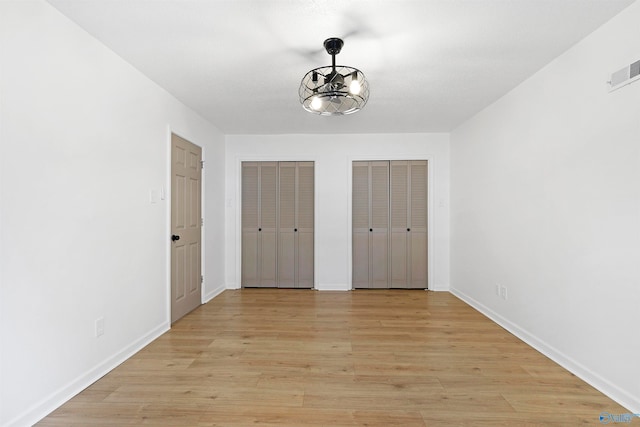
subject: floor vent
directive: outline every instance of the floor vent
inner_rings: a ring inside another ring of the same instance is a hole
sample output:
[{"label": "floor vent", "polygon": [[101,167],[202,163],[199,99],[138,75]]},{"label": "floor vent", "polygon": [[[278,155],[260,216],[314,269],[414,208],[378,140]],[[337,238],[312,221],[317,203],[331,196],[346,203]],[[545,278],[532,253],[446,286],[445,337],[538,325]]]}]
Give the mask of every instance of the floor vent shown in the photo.
[{"label": "floor vent", "polygon": [[608,83],[610,92],[620,88],[637,80],[640,79],[640,60],[639,60],[613,73]]}]

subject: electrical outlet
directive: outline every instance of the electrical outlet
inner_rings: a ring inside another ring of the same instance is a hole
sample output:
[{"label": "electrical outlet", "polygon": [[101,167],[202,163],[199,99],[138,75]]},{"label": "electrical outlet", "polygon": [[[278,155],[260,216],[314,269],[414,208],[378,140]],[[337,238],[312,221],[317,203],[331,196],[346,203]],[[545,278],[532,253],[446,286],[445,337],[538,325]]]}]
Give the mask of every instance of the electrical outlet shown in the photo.
[{"label": "electrical outlet", "polygon": [[507,300],[508,293],[507,292],[507,288],[505,286],[501,286],[500,289],[500,295],[503,300]]},{"label": "electrical outlet", "polygon": [[104,323],[104,319],[105,318],[101,317],[95,320],[95,336],[98,337],[102,336],[104,333],[104,327],[105,327]]}]

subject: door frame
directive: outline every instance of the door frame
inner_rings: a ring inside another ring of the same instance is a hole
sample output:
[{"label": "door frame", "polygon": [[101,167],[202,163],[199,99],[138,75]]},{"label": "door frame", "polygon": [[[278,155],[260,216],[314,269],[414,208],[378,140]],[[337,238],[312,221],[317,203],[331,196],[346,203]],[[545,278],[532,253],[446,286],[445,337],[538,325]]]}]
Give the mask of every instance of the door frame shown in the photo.
[{"label": "door frame", "polygon": [[317,290],[317,284],[318,240],[315,236],[316,231],[318,202],[316,187],[316,167],[318,163],[317,159],[306,155],[305,157],[299,156],[236,156],[235,161],[235,167],[236,183],[235,190],[236,198],[235,227],[236,255],[235,271],[237,282],[228,287],[234,289],[242,289],[242,185],[242,162],[314,162],[314,167],[314,253],[313,284],[311,290]]},{"label": "door frame", "polygon": [[[205,147],[183,133],[174,129],[168,124],[165,151],[167,153],[166,164],[166,174],[165,185],[161,192],[164,193],[164,199],[160,198],[166,203],[165,215],[166,215],[165,233],[164,233],[166,256],[166,269],[165,273],[166,281],[166,301],[165,310],[168,328],[171,328],[172,280],[172,254],[171,256],[172,243],[170,237],[172,233],[171,222],[172,196],[172,151],[173,147],[172,140],[172,135],[176,135],[201,148],[202,152],[202,157],[201,159],[204,163],[206,152]],[[205,228],[206,224],[201,225],[201,242],[200,255],[201,275],[205,278]],[[201,218],[205,218],[205,169],[201,169],[200,208]],[[201,284],[201,304],[203,304],[206,293],[205,290],[206,279]]]},{"label": "door frame", "polygon": [[348,242],[348,251],[349,255],[348,260],[349,289],[354,291],[353,284],[353,234],[352,220],[353,187],[352,189],[353,162],[358,161],[401,161],[406,160],[408,161],[427,160],[427,217],[427,290],[434,290],[433,273],[433,249],[434,245],[433,241],[434,219],[434,159],[432,155],[402,155],[394,154],[392,155],[381,155],[364,157],[360,156],[349,156],[347,159],[348,163],[347,174],[348,210],[348,231],[349,235]]}]

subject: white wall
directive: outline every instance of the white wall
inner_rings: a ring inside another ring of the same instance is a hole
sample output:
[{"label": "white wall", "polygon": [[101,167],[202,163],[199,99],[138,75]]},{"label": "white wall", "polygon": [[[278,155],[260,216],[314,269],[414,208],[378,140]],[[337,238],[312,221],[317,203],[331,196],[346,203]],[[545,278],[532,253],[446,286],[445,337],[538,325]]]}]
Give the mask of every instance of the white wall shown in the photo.
[{"label": "white wall", "polygon": [[351,162],[355,160],[369,160],[428,159],[430,168],[430,264],[430,289],[449,289],[449,136],[445,134],[373,134],[368,135],[230,135],[226,137],[226,262],[227,288],[240,287],[240,166],[242,161],[285,160],[315,161],[315,198],[316,202],[315,235],[315,288],[321,290],[351,290]]},{"label": "white wall", "polygon": [[[451,133],[451,289],[457,294],[636,413],[640,412],[640,173],[640,82],[608,94],[606,80],[611,73],[640,58],[640,3],[637,2],[498,101]],[[495,295],[496,283],[508,287],[506,301]]]},{"label": "white wall", "polygon": [[[169,327],[169,200],[150,204],[150,190],[169,190],[169,135],[171,130],[203,147],[208,166],[205,172],[205,299],[224,288],[223,242],[224,228],[224,140],[222,134],[43,1],[0,2],[0,151],[0,294],[0,425],[29,425],[92,382]],[[103,315],[106,333],[98,339],[94,335],[94,321]]]}]

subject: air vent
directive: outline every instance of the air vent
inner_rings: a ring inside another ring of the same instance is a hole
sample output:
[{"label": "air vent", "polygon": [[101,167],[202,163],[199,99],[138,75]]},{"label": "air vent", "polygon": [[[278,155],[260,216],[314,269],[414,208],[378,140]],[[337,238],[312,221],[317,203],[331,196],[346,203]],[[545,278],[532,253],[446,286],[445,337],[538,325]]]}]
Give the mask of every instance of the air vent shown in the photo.
[{"label": "air vent", "polygon": [[639,60],[613,73],[608,83],[610,87],[609,90],[610,92],[620,88],[637,80],[640,79],[640,60]]}]

